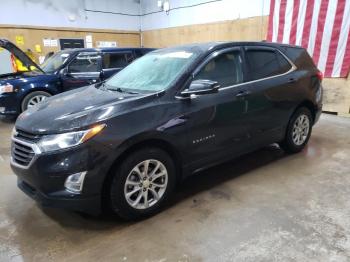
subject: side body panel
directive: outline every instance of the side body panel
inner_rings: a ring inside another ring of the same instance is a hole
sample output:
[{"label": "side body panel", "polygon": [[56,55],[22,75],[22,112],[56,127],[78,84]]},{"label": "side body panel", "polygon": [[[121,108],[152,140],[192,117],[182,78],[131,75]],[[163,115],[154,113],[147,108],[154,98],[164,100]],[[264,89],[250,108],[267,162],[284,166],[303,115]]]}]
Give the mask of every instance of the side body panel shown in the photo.
[{"label": "side body panel", "polygon": [[0,114],[9,115],[15,115],[21,113],[21,104],[25,96],[32,92],[37,91],[44,91],[54,95],[62,92],[61,85],[61,81],[57,75],[36,75],[38,76],[25,77],[21,77],[7,81],[6,80],[0,81],[0,85],[2,84],[9,83],[14,86],[15,92],[11,93],[6,93],[0,94],[0,107],[6,108],[6,112],[0,112]]}]

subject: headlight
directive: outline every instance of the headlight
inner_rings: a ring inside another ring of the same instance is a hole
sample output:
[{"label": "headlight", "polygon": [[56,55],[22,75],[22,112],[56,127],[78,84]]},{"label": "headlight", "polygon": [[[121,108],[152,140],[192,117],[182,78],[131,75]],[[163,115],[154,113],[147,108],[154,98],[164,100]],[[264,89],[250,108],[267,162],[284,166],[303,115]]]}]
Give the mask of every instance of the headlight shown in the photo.
[{"label": "headlight", "polygon": [[11,133],[11,137],[13,137],[17,136],[17,131],[15,127],[14,126]]},{"label": "headlight", "polygon": [[101,124],[87,130],[72,132],[54,135],[48,135],[43,137],[38,143],[38,145],[42,152],[48,152],[63,149],[69,148],[83,143],[96,135],[102,131],[102,129],[107,125],[103,124]]},{"label": "headlight", "polygon": [[0,94],[3,93],[10,93],[14,92],[14,87],[12,85],[8,84],[4,85],[0,85]]}]

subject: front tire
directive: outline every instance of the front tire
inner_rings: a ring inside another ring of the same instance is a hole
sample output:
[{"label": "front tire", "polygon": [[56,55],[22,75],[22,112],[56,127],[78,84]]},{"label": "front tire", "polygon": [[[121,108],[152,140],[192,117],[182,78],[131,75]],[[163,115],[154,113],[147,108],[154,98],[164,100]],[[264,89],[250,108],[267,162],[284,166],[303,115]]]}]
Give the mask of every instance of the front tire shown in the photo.
[{"label": "front tire", "polygon": [[306,145],[311,135],[312,130],[313,120],[311,113],[309,109],[305,107],[300,107],[302,108],[297,109],[295,113],[292,116],[288,125],[286,135],[284,140],[280,144],[281,148],[285,150],[286,152],[291,153],[297,153],[301,151]]},{"label": "front tire", "polygon": [[170,156],[163,150],[156,148],[145,148],[134,152],[127,156],[116,170],[113,177],[109,192],[110,199],[110,208],[113,213],[126,220],[135,220],[153,215],[159,212],[171,195],[174,189],[176,182],[176,173],[174,163]]},{"label": "front tire", "polygon": [[43,91],[35,91],[30,93],[23,99],[21,107],[22,112],[26,111],[27,109],[36,105],[42,102],[46,99],[52,95],[48,93]]}]

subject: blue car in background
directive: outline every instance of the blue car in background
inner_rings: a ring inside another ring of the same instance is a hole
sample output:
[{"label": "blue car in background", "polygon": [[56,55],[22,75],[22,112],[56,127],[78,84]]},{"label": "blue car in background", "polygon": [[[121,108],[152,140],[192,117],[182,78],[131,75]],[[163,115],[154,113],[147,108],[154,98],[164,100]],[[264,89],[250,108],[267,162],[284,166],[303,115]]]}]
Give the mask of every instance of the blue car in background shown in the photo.
[{"label": "blue car in background", "polygon": [[153,50],[149,48],[100,48],[96,49],[92,48],[62,50],[56,53],[39,66],[34,62],[21,50],[8,40],[0,39],[0,47],[6,49],[16,57],[29,70],[20,72],[0,74],[0,115],[9,115],[16,116],[30,107],[34,106],[49,97],[56,94],[103,81],[122,69],[134,60]]}]

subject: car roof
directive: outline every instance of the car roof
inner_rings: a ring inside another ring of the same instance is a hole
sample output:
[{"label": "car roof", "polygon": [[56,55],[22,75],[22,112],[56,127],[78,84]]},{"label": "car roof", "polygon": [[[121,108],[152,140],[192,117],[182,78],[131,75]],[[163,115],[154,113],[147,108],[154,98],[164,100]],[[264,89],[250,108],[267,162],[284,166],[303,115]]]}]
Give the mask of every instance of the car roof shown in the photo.
[{"label": "car roof", "polygon": [[59,50],[67,53],[86,52],[108,52],[125,51],[134,51],[138,50],[143,51],[152,51],[156,49],[152,48],[144,48],[130,47],[119,48],[108,47],[104,48],[79,48],[69,49]]},{"label": "car roof", "polygon": [[256,42],[248,41],[243,42],[211,42],[201,43],[189,44],[161,49],[155,52],[174,51],[182,50],[189,51],[196,50],[202,53],[205,53],[214,51],[218,49],[233,47],[238,46],[263,46],[277,48],[286,47],[301,48],[303,47],[298,46],[294,46],[285,44],[277,43],[262,41],[254,41]]}]

